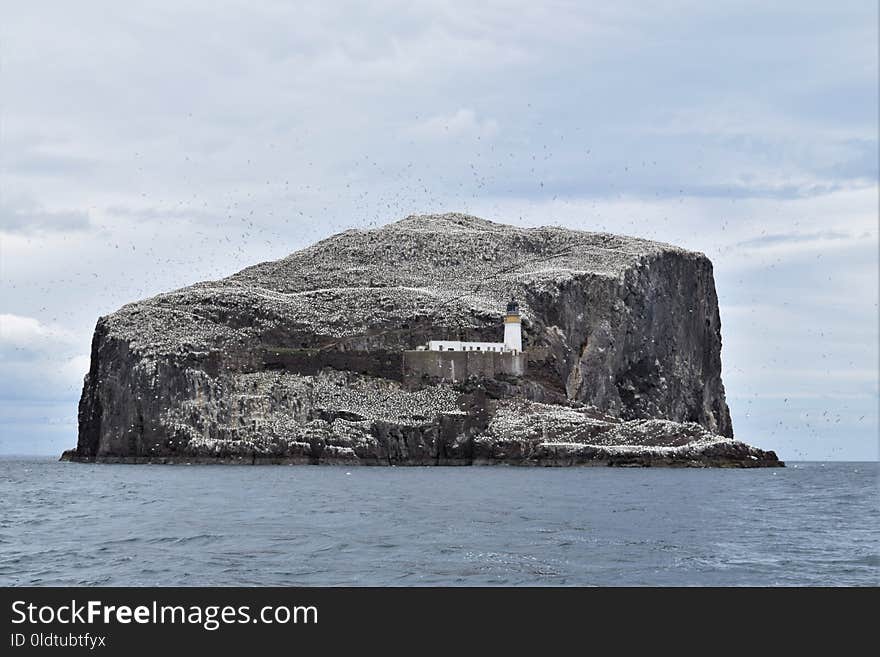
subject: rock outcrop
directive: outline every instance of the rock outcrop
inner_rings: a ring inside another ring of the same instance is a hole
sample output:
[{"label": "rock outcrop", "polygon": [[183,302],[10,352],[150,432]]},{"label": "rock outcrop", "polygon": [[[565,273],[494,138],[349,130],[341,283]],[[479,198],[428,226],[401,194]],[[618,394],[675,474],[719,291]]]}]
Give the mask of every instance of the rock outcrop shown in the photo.
[{"label": "rock outcrop", "polygon": [[[459,214],[413,216],[376,230],[348,230],[277,261],[259,264],[220,281],[201,283],[125,306],[97,323],[79,411],[79,441],[71,460],[411,464],[521,463],[554,465],[584,463],[640,465],[779,465],[775,455],[735,441],[721,377],[721,329],[711,263],[704,255],[646,240],[549,227],[522,229]],[[401,352],[436,338],[499,341],[501,311],[510,295],[520,301],[528,366],[526,376],[454,383],[407,380],[401,366]]]}]

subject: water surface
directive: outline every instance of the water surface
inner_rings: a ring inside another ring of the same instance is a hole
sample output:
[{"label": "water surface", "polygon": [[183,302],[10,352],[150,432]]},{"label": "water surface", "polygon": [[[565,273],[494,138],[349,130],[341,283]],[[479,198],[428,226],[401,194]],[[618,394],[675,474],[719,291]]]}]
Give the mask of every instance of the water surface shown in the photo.
[{"label": "water surface", "polygon": [[880,510],[878,506],[878,463],[798,463],[783,469],[741,470],[475,467],[189,466],[75,464],[36,459],[0,459],[0,585],[880,585]]}]

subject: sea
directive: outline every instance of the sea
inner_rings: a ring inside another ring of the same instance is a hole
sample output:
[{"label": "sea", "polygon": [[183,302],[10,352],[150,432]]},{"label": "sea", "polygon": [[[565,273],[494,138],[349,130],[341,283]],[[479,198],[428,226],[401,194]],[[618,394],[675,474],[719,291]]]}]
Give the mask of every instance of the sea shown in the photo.
[{"label": "sea", "polygon": [[309,585],[334,586],[495,586],[877,586],[880,582],[880,463],[791,463],[784,469],[675,469],[472,467],[412,467],[112,465],[65,463],[50,459],[0,458],[0,585],[194,586]]}]

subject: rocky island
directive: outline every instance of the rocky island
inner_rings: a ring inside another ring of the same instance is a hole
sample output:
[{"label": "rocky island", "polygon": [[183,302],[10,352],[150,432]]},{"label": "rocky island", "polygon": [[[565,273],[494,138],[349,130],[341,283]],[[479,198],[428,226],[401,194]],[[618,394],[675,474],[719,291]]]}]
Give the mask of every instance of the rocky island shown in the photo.
[{"label": "rocky island", "polygon": [[[735,440],[721,376],[721,328],[711,261],[702,254],[647,240],[552,227],[520,228],[460,214],[413,216],[375,230],[348,230],[276,261],[259,264],[219,281],[204,282],[127,305],[97,322],[80,404],[78,443],[62,459],[126,463],[267,463],[409,465],[468,465],[472,464],[761,467],[783,465],[774,454]],[[432,339],[496,344],[501,337],[504,307],[513,298],[521,314],[521,351],[516,370],[487,367],[489,353],[461,352],[472,366],[467,375],[407,367],[407,354],[419,354]]]}]

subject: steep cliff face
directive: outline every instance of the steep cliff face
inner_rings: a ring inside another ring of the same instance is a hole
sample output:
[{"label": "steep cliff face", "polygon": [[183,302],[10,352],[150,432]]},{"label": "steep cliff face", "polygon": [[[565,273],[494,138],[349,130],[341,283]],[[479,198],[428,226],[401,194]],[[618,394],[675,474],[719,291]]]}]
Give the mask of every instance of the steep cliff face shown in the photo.
[{"label": "steep cliff face", "polygon": [[[549,414],[550,404],[581,414],[597,413],[622,436],[631,431],[633,445],[645,444],[639,420],[664,420],[700,428],[705,448],[707,435],[726,439],[745,460],[765,462],[761,452],[735,442],[721,378],[721,330],[711,264],[704,255],[650,241],[554,228],[517,228],[463,215],[413,216],[377,230],[349,230],[274,262],[262,263],[220,281],[201,283],[126,306],[98,321],[80,407],[79,439],[75,459],[203,459],[441,463],[481,462],[491,436],[494,415],[508,403],[540,403],[529,414]],[[529,368],[525,378],[457,384],[414,384],[401,379],[400,352],[436,338],[500,341],[500,313],[510,295],[520,300]],[[560,432],[531,439],[524,460],[561,462],[557,448],[552,459],[539,444],[593,444]],[[579,452],[608,460],[610,452]]]}]

